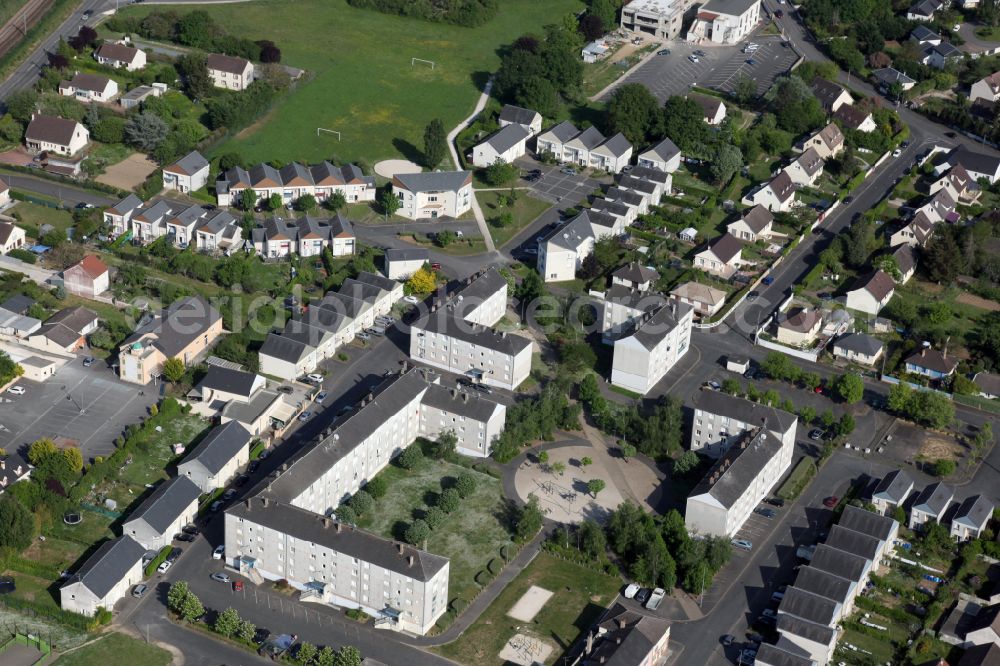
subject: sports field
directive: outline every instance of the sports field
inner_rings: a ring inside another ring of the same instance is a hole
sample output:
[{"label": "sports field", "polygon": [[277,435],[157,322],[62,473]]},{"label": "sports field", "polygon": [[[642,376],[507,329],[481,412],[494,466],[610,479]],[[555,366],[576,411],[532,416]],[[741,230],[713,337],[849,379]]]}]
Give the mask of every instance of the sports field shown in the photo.
[{"label": "sports field", "polygon": [[[274,41],[282,51],[282,63],[307,70],[307,77],[268,116],[215,149],[214,156],[236,149],[252,162],[273,160],[314,162],[334,155],[346,160],[362,160],[370,164],[380,159],[401,156],[418,161],[424,128],[431,119],[439,116],[449,130],[470,113],[484,84],[499,64],[498,48],[527,32],[541,33],[542,25],[559,22],[564,15],[583,9],[580,0],[503,0],[499,15],[482,27],[468,28],[428,22],[349,7],[344,0],[262,0],[246,3],[197,5],[197,9],[209,12],[230,34]],[[154,9],[190,10],[193,6],[137,6],[126,11],[144,14]],[[317,138],[318,126],[341,132],[341,142],[328,133]],[[434,68],[422,63],[410,64],[413,57],[435,61]]]}]

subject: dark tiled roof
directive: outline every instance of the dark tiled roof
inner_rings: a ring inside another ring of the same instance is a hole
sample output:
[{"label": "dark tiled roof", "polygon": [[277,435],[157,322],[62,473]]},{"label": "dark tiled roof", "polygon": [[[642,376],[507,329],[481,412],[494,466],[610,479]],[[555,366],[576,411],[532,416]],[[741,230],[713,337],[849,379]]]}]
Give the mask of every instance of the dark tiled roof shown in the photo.
[{"label": "dark tiled roof", "polygon": [[145,549],[138,543],[126,535],[103,543],[66,582],[62,587],[77,583],[81,583],[97,597],[103,598],[125,577],[127,573],[143,556]]},{"label": "dark tiled roof", "polygon": [[795,587],[842,604],[848,600],[855,582],[834,575],[828,572],[809,566],[800,568],[795,580]]},{"label": "dark tiled roof", "polygon": [[393,178],[393,185],[412,192],[446,192],[457,191],[471,183],[471,171],[449,171],[447,172],[425,172],[405,174],[396,174]]},{"label": "dark tiled roof", "polygon": [[878,339],[866,334],[858,333],[850,333],[841,337],[834,343],[834,347],[854,352],[868,356],[873,356],[881,351],[883,347],[883,343]]},{"label": "dark tiled roof", "polygon": [[953,497],[953,491],[947,486],[939,482],[935,482],[925,487],[920,493],[913,504],[913,508],[933,515],[939,518],[943,515]]},{"label": "dark tiled roof", "polygon": [[781,648],[771,644],[763,643],[758,649],[755,659],[755,663],[764,666],[813,666],[816,662],[809,658],[790,653]]},{"label": "dark tiled roof", "polygon": [[469,392],[457,389],[449,389],[439,384],[430,384],[421,400],[421,403],[438,409],[470,418],[482,422],[488,421],[496,411],[498,403],[482,398],[478,391]]},{"label": "dark tiled roof", "polygon": [[207,67],[210,69],[236,74],[242,74],[250,62],[243,58],[217,54],[209,54],[206,61]]},{"label": "dark tiled roof", "polygon": [[127,525],[133,521],[142,520],[159,533],[163,533],[201,494],[200,488],[186,476],[177,476],[162,483],[134,511],[130,512],[122,525]]},{"label": "dark tiled roof", "polygon": [[741,217],[744,222],[755,234],[761,233],[767,226],[773,222],[773,215],[761,204],[756,205]]},{"label": "dark tiled roof", "polygon": [[654,269],[650,267],[644,266],[636,262],[632,262],[615,270],[612,274],[612,278],[617,278],[635,283],[643,283],[655,281],[659,279],[659,273]]},{"label": "dark tiled roof", "polygon": [[146,325],[136,330],[123,344],[131,344],[149,333],[156,337],[153,344],[168,358],[174,357],[205,332],[221,318],[219,312],[201,297],[191,296],[173,303],[160,314]]},{"label": "dark tiled roof", "polygon": [[174,163],[170,166],[164,169],[164,171],[179,173],[187,175],[192,175],[201,170],[209,166],[208,161],[197,151],[193,151],[188,154]]},{"label": "dark tiled roof", "polygon": [[203,380],[198,384],[198,388],[206,388],[249,397],[257,380],[258,374],[211,365]]},{"label": "dark tiled roof", "polygon": [[763,424],[769,430],[774,432],[783,433],[796,426],[797,416],[791,413],[734,396],[729,395],[721,391],[701,390],[695,395],[693,403],[694,408],[709,413],[728,417],[755,426]]},{"label": "dark tiled roof", "polygon": [[[984,392],[993,395],[1000,395],[1000,374],[996,374],[984,372],[980,372],[975,375],[973,382]],[[1,307],[10,310],[13,308],[8,307],[6,302]]]},{"label": "dark tiled roof", "polygon": [[741,253],[742,245],[737,238],[727,232],[710,243],[707,248],[722,262],[727,264]]},{"label": "dark tiled roof", "polygon": [[814,94],[823,106],[829,110],[832,106],[835,100],[843,94],[846,90],[841,86],[833,82],[817,76],[813,80],[810,86]]},{"label": "dark tiled roof", "polygon": [[952,518],[952,522],[960,522],[971,527],[980,528],[991,517],[994,507],[992,503],[982,495],[975,495],[967,498],[960,504],[956,512]]},{"label": "dark tiled roof", "polygon": [[527,126],[534,122],[537,116],[539,116],[538,112],[509,104],[505,104],[499,115],[499,121],[514,123]]},{"label": "dark tiled roof", "polygon": [[964,653],[956,666],[1000,666],[1000,646],[991,642],[991,643],[969,647]]},{"label": "dark tiled roof", "polygon": [[708,494],[726,508],[731,508],[744,493],[765,466],[781,450],[781,441],[762,430],[744,433],[739,442],[729,447],[707,472],[699,483],[689,494],[689,499],[701,495]]},{"label": "dark tiled roof", "polygon": [[877,559],[880,543],[878,539],[847,528],[840,523],[831,528],[825,543],[830,546],[840,550],[864,557],[873,562]]},{"label": "dark tiled roof", "polygon": [[617,602],[604,616],[595,629],[597,636],[592,650],[586,656],[585,664],[602,664],[606,666],[633,666],[647,662],[649,654],[669,630],[669,624],[667,620],[644,615],[627,609]]},{"label": "dark tiled roof", "polygon": [[390,262],[395,261],[423,261],[425,262],[429,260],[429,251],[422,249],[387,249],[385,252],[385,259]]},{"label": "dark tiled roof", "polygon": [[296,363],[307,356],[311,351],[310,346],[302,342],[296,340],[286,335],[281,335],[274,333],[269,333],[262,345],[259,351],[260,355],[276,358],[291,363]]},{"label": "dark tiled roof", "polygon": [[787,633],[795,636],[799,636],[824,645],[831,645],[837,636],[837,630],[831,627],[817,624],[788,614],[782,614],[778,616],[777,629],[782,634]]},{"label": "dark tiled roof", "polygon": [[511,124],[503,127],[486,138],[482,143],[488,143],[497,153],[503,153],[531,136],[531,132],[523,125],[519,124]]},{"label": "dark tiled roof", "polygon": [[[912,490],[913,486],[913,480],[902,470],[893,470],[880,480],[873,493],[873,497],[892,502],[896,504],[902,504]],[[851,515],[857,515],[856,511]]]},{"label": "dark tiled roof", "polygon": [[786,589],[785,595],[779,606],[779,612],[787,613],[808,621],[823,625],[831,625],[836,619],[838,603],[793,586]]},{"label": "dark tiled roof", "polygon": [[935,349],[926,347],[913,354],[905,360],[905,363],[913,365],[922,368],[947,374],[953,372],[958,365],[958,360],[954,357],[948,356],[944,353]]},{"label": "dark tiled roof", "polygon": [[69,83],[74,89],[85,90],[95,92],[104,92],[111,80],[109,77],[94,74],[84,73],[77,73]]},{"label": "dark tiled roof", "polygon": [[194,449],[184,460],[180,466],[196,461],[200,462],[210,473],[216,473],[238,454],[242,448],[247,447],[253,437],[243,426],[234,420],[225,424],[215,427]]},{"label": "dark tiled roof", "polygon": [[413,323],[413,330],[424,330],[444,335],[481,347],[513,356],[518,354],[532,345],[532,340],[524,336],[512,333],[501,332],[482,326],[468,323],[458,318],[446,307],[442,307]]},{"label": "dark tiled roof", "polygon": [[638,324],[638,328],[631,336],[648,350],[654,350],[665,337],[671,333],[692,310],[690,305],[676,301],[671,301],[651,315],[646,315],[643,321]]},{"label": "dark tiled roof", "polygon": [[132,63],[139,51],[139,49],[116,43],[106,42],[99,47],[97,52],[97,56],[108,59],[126,63]]},{"label": "dark tiled roof", "polygon": [[810,567],[815,567],[839,577],[855,582],[860,580],[868,564],[867,560],[860,556],[839,550],[825,544],[820,544],[816,549],[810,562]]},{"label": "dark tiled roof", "polygon": [[669,138],[665,138],[663,141],[645,151],[642,155],[646,155],[651,153],[654,158],[665,162],[669,161],[680,153],[680,149]]},{"label": "dark tiled roof", "polygon": [[78,126],[78,122],[59,117],[42,115],[35,115],[29,124],[25,134],[26,139],[46,142],[64,146],[69,145]]}]

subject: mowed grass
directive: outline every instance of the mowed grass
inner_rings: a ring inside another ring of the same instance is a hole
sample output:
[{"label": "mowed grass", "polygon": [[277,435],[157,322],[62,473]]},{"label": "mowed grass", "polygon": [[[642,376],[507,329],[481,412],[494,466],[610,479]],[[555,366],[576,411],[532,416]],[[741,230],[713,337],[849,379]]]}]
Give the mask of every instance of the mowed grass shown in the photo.
[{"label": "mowed grass", "polygon": [[[529,196],[525,191],[519,189],[514,205],[507,208],[500,208],[499,203],[500,195],[506,195],[506,192],[495,191],[477,192],[477,198],[489,225],[490,233],[497,248],[501,248],[524,228],[553,205],[549,202]],[[514,219],[513,223],[505,227],[499,227],[491,222],[504,212],[511,212]]]},{"label": "mowed grass", "polygon": [[39,228],[44,224],[48,224],[63,233],[73,225],[73,217],[69,211],[23,201],[19,201],[6,213],[10,215],[16,213],[20,219],[20,224],[30,236],[37,237]]},{"label": "mowed grass", "polygon": [[[433,118],[440,118],[449,130],[470,114],[488,77],[499,66],[498,48],[527,32],[540,33],[543,25],[559,22],[564,15],[584,8],[580,0],[504,0],[497,16],[483,27],[467,28],[395,16],[349,7],[344,0],[268,0],[230,5],[199,5],[196,9],[208,12],[228,33],[254,39],[271,39],[282,49],[282,63],[307,70],[307,76],[264,119],[212,150],[210,157],[237,150],[250,162],[276,160],[314,162],[336,155],[342,159],[373,161],[402,155],[411,159],[419,155],[424,129]],[[330,134],[317,137],[317,127],[341,131],[341,140]],[[435,61],[435,68],[419,63],[411,67],[411,57]],[[127,11],[146,15],[153,7],[129,7]],[[186,4],[172,8],[184,13],[196,8]]]},{"label": "mowed grass", "polygon": [[44,607],[55,609],[59,609],[59,604],[52,590],[53,582],[40,577],[30,575],[15,571],[5,571],[3,575],[13,577],[16,587],[15,591],[10,593],[13,597]]},{"label": "mowed grass", "polygon": [[500,551],[505,544],[511,543],[510,535],[503,521],[503,504],[500,481],[490,476],[455,464],[442,461],[425,460],[415,470],[405,470],[392,464],[380,473],[389,483],[387,495],[376,501],[375,508],[358,522],[361,527],[390,538],[402,538],[407,525],[418,518],[422,518],[427,508],[434,503],[443,486],[449,488],[462,473],[472,474],[477,481],[475,493],[462,500],[460,509],[447,516],[444,522],[432,531],[427,543],[427,551],[450,558],[449,602],[458,596],[470,602],[480,587],[475,580],[476,574],[485,569],[492,558],[502,563]]},{"label": "mowed grass", "polygon": [[[520,630],[554,645],[555,649],[545,663],[562,664],[561,656],[596,619],[616,595],[621,581],[542,552],[500,595],[479,618],[458,640],[436,649],[442,655],[463,664],[499,665],[505,662],[497,656],[508,640]],[[508,616],[508,612],[532,585],[537,585],[554,593],[530,623],[525,624]]]},{"label": "mowed grass", "polygon": [[171,654],[166,650],[115,631],[90,644],[60,657],[53,663],[57,666],[105,666],[109,664],[141,664],[145,666],[165,666],[172,662]]}]

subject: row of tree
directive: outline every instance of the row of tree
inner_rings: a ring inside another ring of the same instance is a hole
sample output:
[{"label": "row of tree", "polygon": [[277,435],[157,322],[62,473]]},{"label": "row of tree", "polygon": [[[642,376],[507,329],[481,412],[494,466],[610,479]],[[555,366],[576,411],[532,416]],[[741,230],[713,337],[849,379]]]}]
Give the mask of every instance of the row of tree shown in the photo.
[{"label": "row of tree", "polygon": [[155,10],[144,16],[117,13],[110,17],[105,25],[111,31],[137,35],[151,40],[170,41],[198,49],[235,56],[262,63],[278,63],[281,59],[281,50],[270,40],[253,40],[228,34],[206,11],[196,10],[181,14],[173,10]]}]

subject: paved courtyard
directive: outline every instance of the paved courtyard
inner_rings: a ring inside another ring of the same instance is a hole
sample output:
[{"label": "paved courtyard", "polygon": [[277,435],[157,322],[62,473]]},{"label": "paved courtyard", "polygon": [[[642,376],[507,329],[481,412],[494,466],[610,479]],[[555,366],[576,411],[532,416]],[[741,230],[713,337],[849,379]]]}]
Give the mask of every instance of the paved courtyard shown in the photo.
[{"label": "paved courtyard", "polygon": [[42,437],[64,437],[78,442],[85,461],[99,455],[105,456],[114,451],[114,439],[122,433],[127,425],[138,422],[157,399],[156,391],[151,387],[141,387],[120,381],[102,361],[84,369],[80,360],[76,359],[66,364],[43,384],[23,379],[17,383],[26,389],[25,395],[17,396],[5,393],[0,396],[0,447],[15,451]]},{"label": "paved courtyard", "polygon": [[579,174],[562,173],[562,167],[540,166],[533,166],[543,171],[542,177],[531,186],[532,196],[552,203],[575,202],[585,198],[596,190],[601,184],[598,180]]}]

